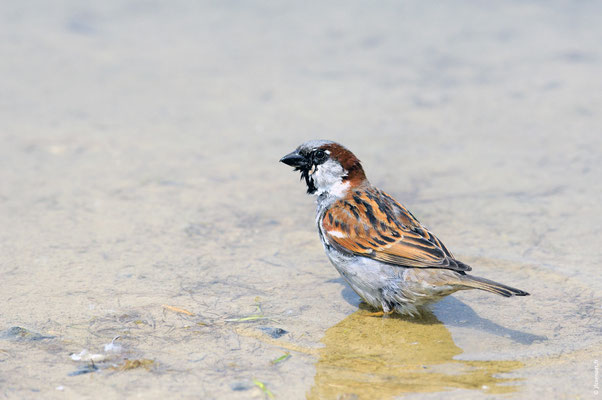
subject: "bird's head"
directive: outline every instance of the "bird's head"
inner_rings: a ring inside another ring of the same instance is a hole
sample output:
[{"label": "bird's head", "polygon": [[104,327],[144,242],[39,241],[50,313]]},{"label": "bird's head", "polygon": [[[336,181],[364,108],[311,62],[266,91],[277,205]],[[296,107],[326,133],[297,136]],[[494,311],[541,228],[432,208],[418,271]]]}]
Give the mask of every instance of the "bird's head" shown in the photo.
[{"label": "bird's head", "polygon": [[282,157],[280,161],[295,168],[295,171],[301,171],[301,178],[306,180],[308,194],[320,195],[324,193],[337,197],[342,197],[351,188],[364,184],[367,180],[359,159],[351,152],[340,144],[325,140],[312,140],[302,144],[294,151]]}]

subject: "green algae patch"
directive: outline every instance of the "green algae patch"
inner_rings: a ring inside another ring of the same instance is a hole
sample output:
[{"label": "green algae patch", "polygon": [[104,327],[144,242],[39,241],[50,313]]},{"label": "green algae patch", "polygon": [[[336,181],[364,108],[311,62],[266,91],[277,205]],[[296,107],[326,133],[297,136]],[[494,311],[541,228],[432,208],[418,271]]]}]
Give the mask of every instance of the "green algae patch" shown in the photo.
[{"label": "green algae patch", "polygon": [[291,357],[291,356],[290,352],[285,352],[285,354],[275,359],[270,361],[271,364],[274,365],[281,363],[285,361]]},{"label": "green algae patch", "polygon": [[274,399],[274,396],[272,392],[268,389],[265,383],[260,381],[256,379],[253,379],[253,383],[263,392],[266,397],[270,399]]}]

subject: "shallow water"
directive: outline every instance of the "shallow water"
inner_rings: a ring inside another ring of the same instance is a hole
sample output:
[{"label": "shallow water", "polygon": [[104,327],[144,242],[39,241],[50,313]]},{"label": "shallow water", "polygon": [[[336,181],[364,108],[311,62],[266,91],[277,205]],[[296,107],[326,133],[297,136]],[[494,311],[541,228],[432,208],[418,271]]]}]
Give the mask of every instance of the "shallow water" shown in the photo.
[{"label": "shallow water", "polygon": [[[220,2],[213,4],[118,2],[88,5],[68,0],[59,4],[4,2],[0,6],[0,75],[0,116],[0,394],[6,398],[164,397],[168,392],[182,398],[266,398],[270,392],[277,398],[438,398],[518,397],[569,398],[594,396],[594,362],[602,355],[600,303],[602,251],[600,247],[601,191],[602,28],[597,24],[602,8],[598,2],[445,3],[436,7],[413,3],[384,2],[377,8],[362,2],[288,4]],[[400,200],[477,274],[529,291],[531,297],[506,299],[479,292],[461,292],[438,303],[423,320],[371,317],[326,259],[315,231],[313,201],[291,171],[276,160],[309,138],[329,138],[345,144],[361,158],[371,181]]]}]

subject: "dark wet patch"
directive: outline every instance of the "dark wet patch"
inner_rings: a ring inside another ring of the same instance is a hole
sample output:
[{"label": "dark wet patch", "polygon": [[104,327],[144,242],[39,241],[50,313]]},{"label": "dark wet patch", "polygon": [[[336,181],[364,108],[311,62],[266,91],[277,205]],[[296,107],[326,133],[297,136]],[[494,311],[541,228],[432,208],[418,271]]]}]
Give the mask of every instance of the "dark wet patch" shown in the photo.
[{"label": "dark wet patch", "polygon": [[259,327],[260,330],[267,334],[271,337],[275,339],[279,338],[288,333],[289,332],[281,328],[267,327]]},{"label": "dark wet patch", "polygon": [[98,368],[95,364],[91,363],[84,366],[80,368],[75,371],[69,373],[68,376],[77,376],[95,372],[99,369]]},{"label": "dark wet patch", "polygon": [[97,29],[95,25],[95,19],[93,16],[86,14],[75,14],[70,17],[66,24],[66,29],[70,32],[81,35],[85,35],[89,36],[97,33]]},{"label": "dark wet patch", "polygon": [[584,52],[579,50],[567,50],[569,51],[561,52],[555,57],[559,60],[568,62],[569,63],[591,63],[597,60],[593,53]]},{"label": "dark wet patch", "polygon": [[384,42],[384,38],[381,36],[373,35],[365,37],[361,40],[360,45],[362,48],[367,49],[372,49],[378,47]]},{"label": "dark wet patch", "polygon": [[230,384],[230,386],[231,390],[236,391],[245,391],[250,389],[254,387],[253,383],[249,381],[237,381]]},{"label": "dark wet patch", "polygon": [[190,223],[184,230],[184,231],[188,237],[203,237],[208,235],[212,233],[212,227],[207,224],[199,223]]},{"label": "dark wet patch", "polygon": [[56,336],[49,336],[34,332],[25,328],[15,326],[0,332],[0,339],[12,340],[17,341],[36,341],[48,339],[54,339]]}]

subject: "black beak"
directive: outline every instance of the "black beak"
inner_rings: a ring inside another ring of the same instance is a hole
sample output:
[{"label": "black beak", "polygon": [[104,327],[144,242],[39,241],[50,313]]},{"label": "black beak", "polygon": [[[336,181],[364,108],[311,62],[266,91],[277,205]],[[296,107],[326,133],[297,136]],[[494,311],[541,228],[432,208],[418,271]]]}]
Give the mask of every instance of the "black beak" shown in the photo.
[{"label": "black beak", "polygon": [[307,159],[295,151],[286,155],[280,159],[280,162],[282,162],[288,165],[293,167],[300,168],[307,165],[308,162]]}]

